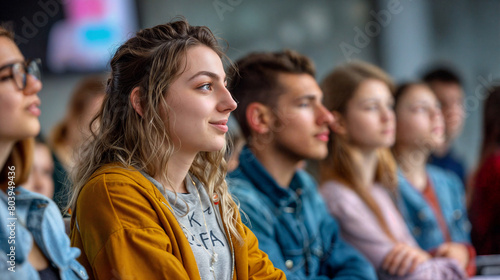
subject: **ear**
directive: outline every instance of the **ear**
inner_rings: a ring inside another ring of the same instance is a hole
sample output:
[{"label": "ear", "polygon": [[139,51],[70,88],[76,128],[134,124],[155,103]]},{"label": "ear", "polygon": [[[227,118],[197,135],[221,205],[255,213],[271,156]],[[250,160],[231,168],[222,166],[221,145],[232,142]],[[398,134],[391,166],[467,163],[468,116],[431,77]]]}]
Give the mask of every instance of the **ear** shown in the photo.
[{"label": "ear", "polygon": [[141,95],[139,87],[134,87],[130,95],[130,101],[135,111],[142,117],[143,115],[143,110],[140,100],[141,102]]},{"label": "ear", "polygon": [[253,102],[247,106],[246,113],[246,119],[250,129],[258,134],[264,134],[269,132],[271,128],[271,122],[273,121],[272,114],[271,110],[266,106],[262,104],[257,102]]},{"label": "ear", "polygon": [[334,123],[333,121],[330,125],[330,128],[334,133],[339,135],[346,136],[347,132],[346,123],[346,121],[342,114],[341,114],[337,111],[332,111],[332,113],[334,117]]}]

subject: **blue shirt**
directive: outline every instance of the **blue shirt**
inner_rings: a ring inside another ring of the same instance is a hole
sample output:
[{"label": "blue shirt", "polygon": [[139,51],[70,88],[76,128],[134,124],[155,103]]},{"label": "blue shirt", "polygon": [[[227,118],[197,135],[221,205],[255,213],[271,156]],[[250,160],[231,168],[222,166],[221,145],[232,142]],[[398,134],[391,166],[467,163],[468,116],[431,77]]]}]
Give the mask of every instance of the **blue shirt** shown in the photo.
[{"label": "blue shirt", "polygon": [[[427,250],[435,249],[445,242],[445,237],[439,225],[437,218],[428,202],[426,201],[421,192],[416,189],[409,183],[400,170],[398,170],[398,190],[399,194],[398,207],[410,231],[422,249]],[[470,244],[470,231],[471,227],[467,215],[465,204],[464,188],[459,178],[453,173],[431,165],[427,165],[426,170],[439,202],[442,214],[450,233],[451,241]]]},{"label": "blue shirt", "polygon": [[[65,231],[63,220],[58,208],[54,202],[42,195],[17,187],[13,196],[15,200],[9,200],[6,193],[0,190],[0,279],[7,280],[11,279],[20,280],[40,280],[38,273],[28,261],[28,257],[34,241],[42,252],[59,273],[61,280],[88,279],[88,275],[82,265],[78,263],[76,259],[80,254],[79,248],[70,248],[70,241]],[[9,206],[15,206],[15,212],[10,213]]]},{"label": "blue shirt", "polygon": [[257,237],[259,242],[259,248],[268,254],[275,267],[282,269],[286,273],[287,279],[377,279],[372,265],[356,250],[340,237],[339,226],[333,217],[327,212],[327,208],[318,191],[316,182],[305,171],[296,171],[288,188],[281,188],[256,158],[248,147],[244,147],[239,158],[240,165],[237,169],[228,175],[228,182],[232,193],[239,202],[243,221]]}]

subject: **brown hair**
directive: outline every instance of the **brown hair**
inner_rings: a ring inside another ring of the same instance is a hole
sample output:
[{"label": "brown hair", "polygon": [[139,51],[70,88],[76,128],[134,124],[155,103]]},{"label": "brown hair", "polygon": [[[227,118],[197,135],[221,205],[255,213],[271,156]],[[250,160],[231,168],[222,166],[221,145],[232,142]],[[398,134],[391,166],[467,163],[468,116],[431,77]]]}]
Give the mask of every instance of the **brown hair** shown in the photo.
[{"label": "brown hair", "polygon": [[[192,26],[185,20],[176,21],[141,30],[119,47],[110,62],[111,70],[110,77],[107,82],[106,93],[101,111],[92,122],[99,122],[98,130],[92,132],[91,141],[83,148],[81,158],[77,162],[73,176],[74,185],[69,205],[74,210],[80,192],[91,176],[98,168],[110,163],[118,163],[126,167],[132,166],[154,177],[162,177],[161,181],[168,182],[168,162],[174,152],[173,138],[168,134],[167,122],[160,114],[160,108],[166,108],[166,118],[172,117],[169,107],[165,100],[169,87],[186,68],[186,54],[189,48],[202,45],[208,47],[217,53],[221,58],[225,58],[216,38],[208,28],[203,26]],[[237,230],[238,209],[229,192],[225,179],[227,167],[224,159],[225,149],[215,152],[201,152],[197,154],[189,171],[202,182],[209,196],[218,194],[224,218],[229,231],[241,242],[241,237]],[[135,111],[130,101],[130,93],[138,86],[141,99],[142,117]]]},{"label": "brown hair", "polygon": [[72,120],[78,120],[85,111],[87,111],[91,101],[98,97],[103,96],[105,92],[105,81],[104,77],[96,75],[89,76],[80,81],[74,90],[68,105],[68,109],[65,118],[53,128],[50,139],[49,140],[50,144],[53,148],[64,144],[68,136],[68,129]]},{"label": "brown hair", "polygon": [[500,117],[498,113],[498,108],[500,108],[500,86],[496,86],[488,88],[489,94],[488,98],[484,101],[483,118],[483,136],[480,159],[480,164],[490,155],[497,149],[500,147]]},{"label": "brown hair", "polygon": [[[326,108],[331,111],[336,111],[342,115],[346,115],[347,103],[352,99],[360,85],[367,80],[374,79],[384,82],[393,93],[394,87],[393,82],[387,74],[381,69],[373,65],[361,62],[353,62],[341,66],[337,68],[326,77],[321,84],[321,88],[324,93],[324,100]],[[389,238],[395,239],[384,218],[379,207],[367,190],[367,186],[363,186],[356,176],[357,170],[353,159],[351,155],[351,149],[347,140],[337,134],[329,139],[329,153],[326,159],[320,162],[320,177],[322,182],[334,179],[346,184],[350,188],[357,193],[367,206],[371,209],[380,225]],[[388,148],[380,148],[377,150],[378,160],[375,176],[375,180],[390,190],[394,189],[397,180],[395,160]]]},{"label": "brown hair", "polygon": [[252,53],[240,59],[235,63],[237,71],[232,71],[227,75],[230,77],[228,87],[238,104],[237,108],[232,114],[238,122],[244,136],[247,140],[252,135],[246,119],[246,110],[248,105],[254,102],[257,102],[274,108],[279,97],[284,92],[278,78],[278,74],[308,74],[315,77],[315,68],[313,62],[307,57],[291,50],[285,50],[281,52],[268,52]]}]

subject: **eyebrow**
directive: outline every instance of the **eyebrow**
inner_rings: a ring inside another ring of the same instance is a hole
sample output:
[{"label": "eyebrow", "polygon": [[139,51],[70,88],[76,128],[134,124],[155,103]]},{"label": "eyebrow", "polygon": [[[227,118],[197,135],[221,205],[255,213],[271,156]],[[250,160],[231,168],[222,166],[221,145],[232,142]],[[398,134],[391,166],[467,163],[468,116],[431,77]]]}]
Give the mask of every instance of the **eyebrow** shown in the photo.
[{"label": "eyebrow", "polygon": [[315,100],[319,98],[316,95],[312,94],[307,94],[296,98],[295,100],[297,101],[305,99],[310,100]]},{"label": "eyebrow", "polygon": [[[199,71],[188,79],[188,81],[190,81],[194,79],[199,76],[207,76],[216,80],[218,80],[222,78],[217,74],[213,72],[207,71]],[[224,81],[226,81],[226,77],[224,77]]]}]

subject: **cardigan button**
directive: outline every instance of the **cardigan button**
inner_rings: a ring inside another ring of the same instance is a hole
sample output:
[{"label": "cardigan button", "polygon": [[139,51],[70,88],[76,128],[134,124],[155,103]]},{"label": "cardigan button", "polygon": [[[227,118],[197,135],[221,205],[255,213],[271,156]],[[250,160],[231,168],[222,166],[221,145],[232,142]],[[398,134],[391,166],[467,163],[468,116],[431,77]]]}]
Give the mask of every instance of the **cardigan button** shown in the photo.
[{"label": "cardigan button", "polygon": [[292,269],[294,264],[292,260],[286,260],[285,265],[287,268],[288,269]]},{"label": "cardigan button", "polygon": [[421,229],[418,227],[414,227],[412,230],[413,235],[416,236],[420,236],[421,232]]},{"label": "cardigan button", "polygon": [[457,209],[458,210],[454,210],[453,215],[454,219],[457,220],[461,218],[462,216],[462,211]]}]

